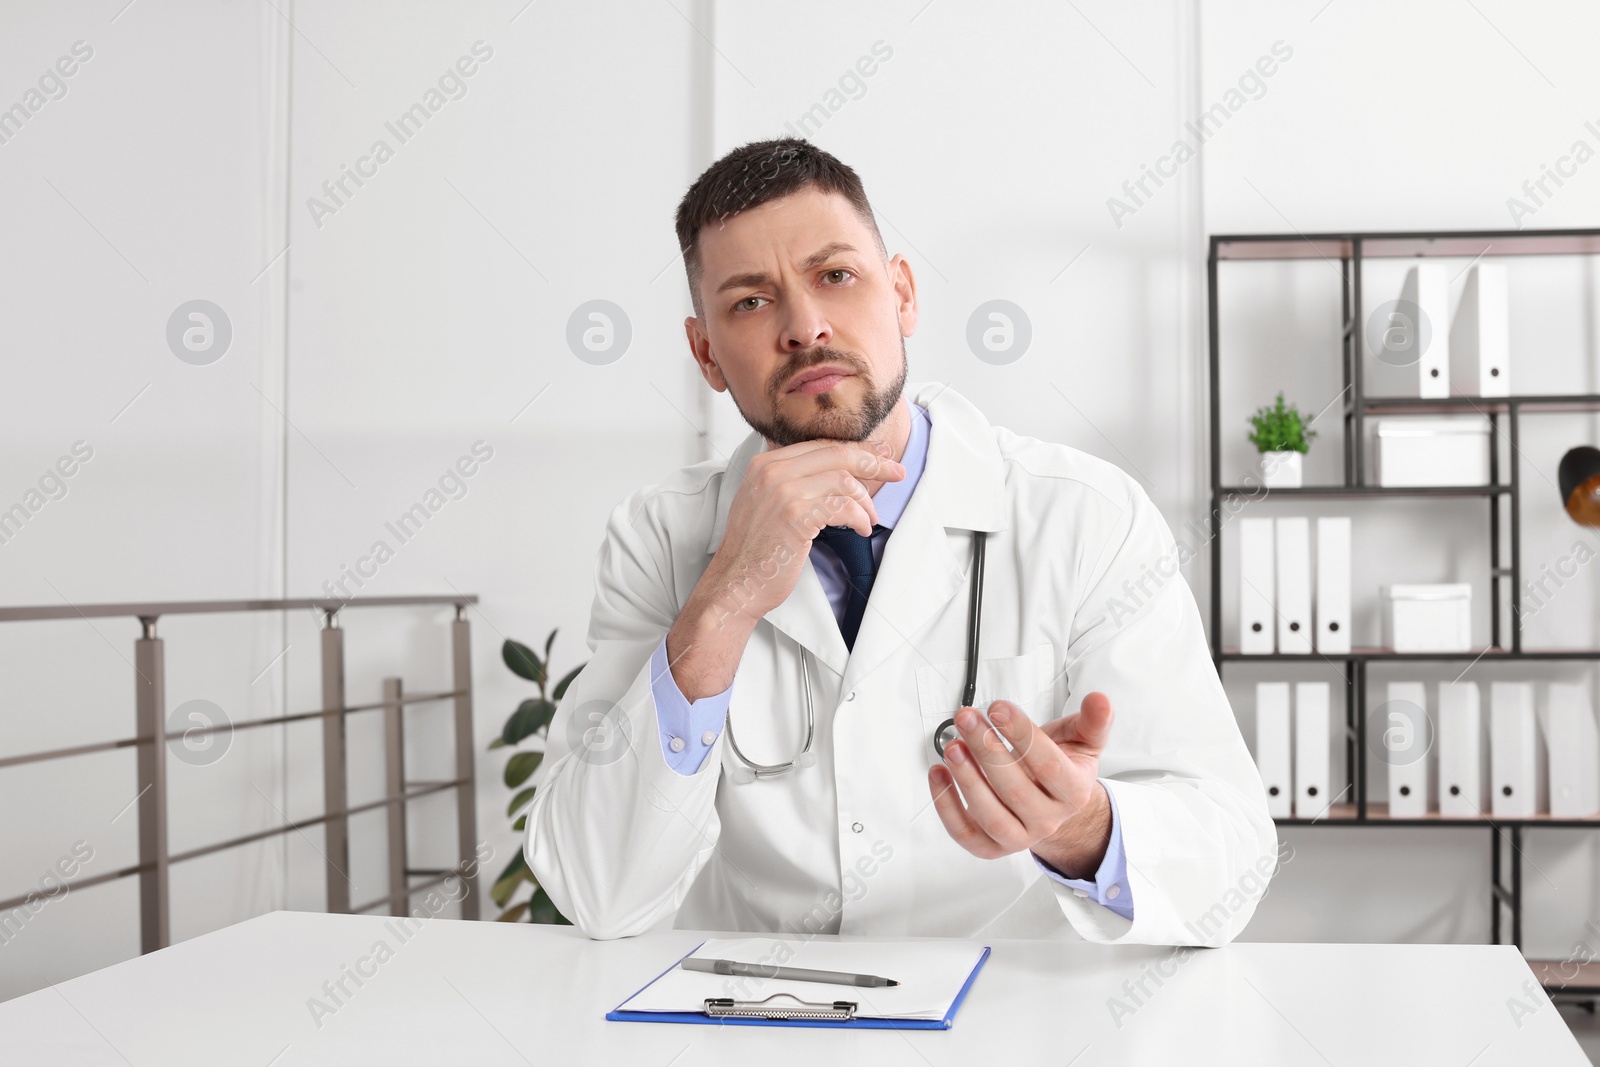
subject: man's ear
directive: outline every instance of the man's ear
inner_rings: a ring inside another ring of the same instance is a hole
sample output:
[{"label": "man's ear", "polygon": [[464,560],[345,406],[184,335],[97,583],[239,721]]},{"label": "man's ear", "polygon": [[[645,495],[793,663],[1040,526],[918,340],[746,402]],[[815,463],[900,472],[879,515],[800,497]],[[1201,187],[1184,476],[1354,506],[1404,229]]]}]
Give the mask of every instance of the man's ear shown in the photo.
[{"label": "man's ear", "polygon": [[698,318],[691,316],[684,320],[685,331],[692,355],[703,377],[716,392],[723,392],[727,390],[727,383],[715,362],[709,339]]},{"label": "man's ear", "polygon": [[910,337],[914,334],[918,320],[918,308],[915,278],[908,260],[902,254],[896,254],[889,263],[889,275],[895,294],[897,317],[902,337]]}]

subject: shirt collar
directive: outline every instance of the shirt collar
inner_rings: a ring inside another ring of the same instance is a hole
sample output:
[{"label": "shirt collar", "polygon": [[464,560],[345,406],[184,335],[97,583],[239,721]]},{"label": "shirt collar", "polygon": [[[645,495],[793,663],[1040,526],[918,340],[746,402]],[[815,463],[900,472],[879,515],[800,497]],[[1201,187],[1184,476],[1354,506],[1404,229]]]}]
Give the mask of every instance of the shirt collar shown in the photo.
[{"label": "shirt collar", "polygon": [[901,461],[906,470],[906,475],[901,481],[885,481],[873,495],[872,500],[878,516],[878,525],[891,529],[895,527],[908,503],[925,468],[930,428],[930,420],[926,409],[908,399],[911,415],[911,427],[908,442]]}]

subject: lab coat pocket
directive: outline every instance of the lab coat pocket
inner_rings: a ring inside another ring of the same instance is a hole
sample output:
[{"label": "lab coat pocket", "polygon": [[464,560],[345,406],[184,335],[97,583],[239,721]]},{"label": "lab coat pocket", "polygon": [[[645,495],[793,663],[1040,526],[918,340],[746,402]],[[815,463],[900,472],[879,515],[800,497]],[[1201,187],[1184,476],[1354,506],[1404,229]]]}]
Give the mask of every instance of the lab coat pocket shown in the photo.
[{"label": "lab coat pocket", "polygon": [[[979,659],[972,706],[984,711],[993,700],[1003,699],[1015,704],[1033,721],[1054,717],[1051,645],[1045,642],[1020,655]],[[919,707],[930,752],[933,732],[942,721],[953,716],[960,705],[966,674],[966,660],[958,659],[920,665],[915,670]]]}]

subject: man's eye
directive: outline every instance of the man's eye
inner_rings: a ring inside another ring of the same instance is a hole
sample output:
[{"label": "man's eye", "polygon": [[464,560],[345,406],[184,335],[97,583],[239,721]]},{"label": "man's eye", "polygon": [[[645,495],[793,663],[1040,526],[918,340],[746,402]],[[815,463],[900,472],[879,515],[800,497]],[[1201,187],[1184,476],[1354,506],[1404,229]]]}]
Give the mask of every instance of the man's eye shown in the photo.
[{"label": "man's eye", "polygon": [[749,306],[751,301],[759,301],[765,299],[757,296],[752,296],[744,298],[736,303],[736,310],[749,311],[757,310],[754,306]]},{"label": "man's eye", "polygon": [[825,277],[831,277],[834,275],[840,275],[853,276],[853,274],[850,270],[842,268],[837,268],[826,272]]}]

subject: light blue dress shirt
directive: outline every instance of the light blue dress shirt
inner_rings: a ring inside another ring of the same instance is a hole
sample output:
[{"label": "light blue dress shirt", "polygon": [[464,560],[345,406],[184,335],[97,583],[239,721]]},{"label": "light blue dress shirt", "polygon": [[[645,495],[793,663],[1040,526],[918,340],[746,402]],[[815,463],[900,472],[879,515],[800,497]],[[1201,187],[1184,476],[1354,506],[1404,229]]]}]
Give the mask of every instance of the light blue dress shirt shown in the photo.
[{"label": "light blue dress shirt", "polygon": [[[652,689],[664,759],[677,772],[688,776],[698,771],[724,727],[732,687],[691,702],[681,693],[668,667],[665,635],[654,651],[651,662]],[[887,539],[908,503],[925,467],[931,423],[926,409],[913,403],[911,432],[901,461],[907,477],[882,484],[872,498],[881,528],[870,538],[875,565],[880,565]],[[1068,878],[1034,855],[1035,864],[1049,877],[1132,921],[1133,905],[1114,791],[1107,790],[1112,812],[1111,839],[1094,881]],[[813,542],[809,556],[837,619],[842,618],[850,595],[844,563],[820,539]]]}]

